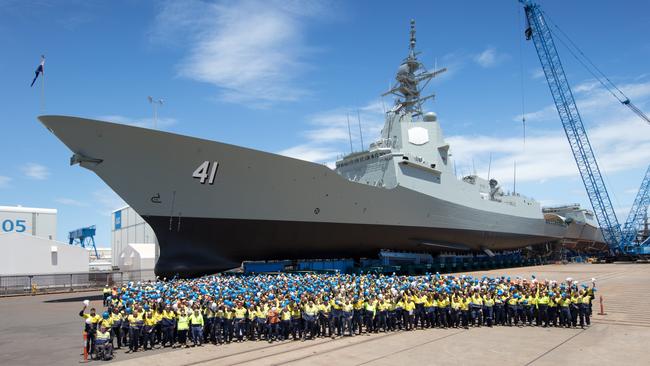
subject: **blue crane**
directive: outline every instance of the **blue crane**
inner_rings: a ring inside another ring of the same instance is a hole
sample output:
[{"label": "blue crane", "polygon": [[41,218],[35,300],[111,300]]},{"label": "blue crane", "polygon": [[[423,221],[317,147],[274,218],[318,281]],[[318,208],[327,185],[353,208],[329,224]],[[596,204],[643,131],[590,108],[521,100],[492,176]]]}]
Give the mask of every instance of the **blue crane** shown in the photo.
[{"label": "blue crane", "polygon": [[[527,41],[532,38],[551,93],[588,196],[605,241],[608,245],[612,254],[635,254],[642,252],[634,242],[637,237],[637,228],[645,217],[650,199],[650,167],[649,167],[624,227],[621,228],[579,112],[556,47],[551,30],[539,5],[529,0],[519,0],[524,6],[527,22],[525,33]],[[621,103],[629,108],[641,118],[650,123],[650,119],[638,108],[589,61],[593,67],[590,71]],[[594,69],[604,77],[599,77],[592,70]],[[589,69],[588,64],[582,63]],[[578,49],[578,54],[583,54]]]},{"label": "blue crane", "polygon": [[647,211],[650,204],[650,165],[646,171],[646,172],[640,188],[634,201],[627,219],[623,228],[623,239],[621,244],[624,246],[623,250],[628,253],[631,252],[635,254],[648,254],[648,248],[650,248],[650,241],[646,240],[642,245],[634,245],[635,242],[638,236],[638,229],[647,219]]},{"label": "blue crane", "polygon": [[86,248],[92,246],[96,256],[96,258],[100,258],[95,242],[94,237],[96,233],[96,228],[93,224],[93,226],[81,228],[73,231],[69,232],[69,244],[72,245],[77,244],[83,248]]}]

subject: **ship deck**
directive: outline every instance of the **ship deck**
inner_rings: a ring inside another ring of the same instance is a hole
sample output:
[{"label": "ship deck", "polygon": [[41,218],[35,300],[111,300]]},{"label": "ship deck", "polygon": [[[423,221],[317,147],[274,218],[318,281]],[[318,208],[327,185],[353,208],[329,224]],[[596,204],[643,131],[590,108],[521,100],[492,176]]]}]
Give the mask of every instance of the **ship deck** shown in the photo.
[{"label": "ship deck", "polygon": [[[586,329],[556,329],[504,327],[442,330],[438,329],[391,333],[300,342],[289,342],[269,344],[265,342],[248,342],[179,350],[159,350],[126,354],[121,350],[116,352],[116,360],[108,363],[118,365],[311,365],[397,365],[401,364],[422,365],[432,364],[475,365],[567,365],[607,364],[646,365],[650,362],[647,346],[650,342],[650,314],[647,309],[650,298],[650,264],[574,264],[504,269],[474,273],[498,275],[527,276],[534,274],[541,279],[545,278],[561,280],[570,277],[581,281],[596,277],[600,295],[604,296],[606,316],[596,315],[599,306],[595,302],[592,326]],[[5,315],[0,333],[0,365],[64,365],[77,364],[81,359],[81,321],[77,315],[82,299],[101,293],[97,292],[4,298],[0,302],[0,313]],[[101,301],[93,301],[93,305],[101,305]]]}]

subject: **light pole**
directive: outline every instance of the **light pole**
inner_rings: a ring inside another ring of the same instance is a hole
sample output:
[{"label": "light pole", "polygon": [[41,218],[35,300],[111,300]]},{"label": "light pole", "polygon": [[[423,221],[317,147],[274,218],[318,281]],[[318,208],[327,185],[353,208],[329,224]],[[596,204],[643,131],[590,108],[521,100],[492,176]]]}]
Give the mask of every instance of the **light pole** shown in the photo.
[{"label": "light pole", "polygon": [[152,104],[154,117],[153,124],[154,129],[157,129],[157,106],[158,104],[162,106],[164,101],[162,100],[164,99],[153,100],[155,99],[151,96],[149,96],[147,97],[150,104]]}]

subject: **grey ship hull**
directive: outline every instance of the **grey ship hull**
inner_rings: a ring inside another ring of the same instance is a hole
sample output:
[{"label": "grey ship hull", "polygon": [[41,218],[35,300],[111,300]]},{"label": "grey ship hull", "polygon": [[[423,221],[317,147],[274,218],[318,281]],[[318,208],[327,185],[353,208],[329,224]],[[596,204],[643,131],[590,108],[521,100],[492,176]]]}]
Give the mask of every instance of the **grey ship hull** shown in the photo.
[{"label": "grey ship hull", "polygon": [[[160,246],[160,255],[155,272],[162,276],[180,275],[190,276],[214,272],[239,266],[242,260],[355,257],[376,255],[380,249],[435,252],[456,249],[478,250],[487,249],[496,250],[513,249],[563,238],[565,228],[547,223],[542,219],[527,218],[476,209],[426,195],[400,186],[389,190],[349,181],[322,165],[217,142],[129,126],[66,116],[41,116],[39,120],[79,157],[80,165],[94,172],[143,217],[154,230]],[[213,184],[202,183],[191,175],[203,161],[219,163]]]}]

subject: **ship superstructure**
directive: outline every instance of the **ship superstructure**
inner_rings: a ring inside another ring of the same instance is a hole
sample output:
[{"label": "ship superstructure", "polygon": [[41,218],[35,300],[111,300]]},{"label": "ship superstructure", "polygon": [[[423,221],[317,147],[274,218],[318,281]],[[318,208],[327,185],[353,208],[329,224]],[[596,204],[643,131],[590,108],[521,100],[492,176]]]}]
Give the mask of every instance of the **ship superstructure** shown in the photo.
[{"label": "ship superstructure", "polygon": [[449,144],[445,142],[437,115],[433,112],[423,113],[424,102],[434,98],[434,94],[422,96],[425,88],[433,78],[448,70],[444,68],[429,73],[417,57],[415,21],[412,20],[408,55],[399,66],[395,78],[395,84],[382,96],[391,95],[395,97],[395,104],[386,114],[386,120],[379,139],[371,144],[368,150],[349,154],[336,162],[336,171],[342,176],[351,181],[391,190],[399,185],[430,196],[440,198],[478,209],[533,218],[543,218],[539,204],[532,199],[516,194],[504,194],[496,179],[487,180],[474,174],[458,179],[455,174]]}]

